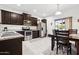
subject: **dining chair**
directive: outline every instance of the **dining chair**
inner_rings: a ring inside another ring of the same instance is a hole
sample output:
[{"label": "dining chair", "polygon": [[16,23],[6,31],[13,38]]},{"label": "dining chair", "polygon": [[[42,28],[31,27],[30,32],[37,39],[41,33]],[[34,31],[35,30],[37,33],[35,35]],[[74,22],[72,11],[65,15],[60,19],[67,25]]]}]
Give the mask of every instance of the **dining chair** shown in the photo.
[{"label": "dining chair", "polygon": [[57,44],[57,49],[56,54],[58,54],[58,50],[61,46],[62,47],[62,51],[63,53],[63,48],[66,48],[66,51],[68,55],[70,51],[70,55],[71,53],[71,43],[69,41],[69,31],[67,30],[55,30],[56,38],[57,43],[56,46]]}]

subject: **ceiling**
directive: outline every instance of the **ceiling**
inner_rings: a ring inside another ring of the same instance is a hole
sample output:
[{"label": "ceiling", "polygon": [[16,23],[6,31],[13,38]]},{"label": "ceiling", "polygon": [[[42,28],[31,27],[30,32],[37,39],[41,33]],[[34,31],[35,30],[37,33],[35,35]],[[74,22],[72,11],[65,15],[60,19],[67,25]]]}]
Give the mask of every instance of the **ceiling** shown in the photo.
[{"label": "ceiling", "polygon": [[[55,4],[19,4],[21,5],[15,4],[0,4],[0,9],[8,9],[20,12],[24,13],[22,12],[28,13],[34,16],[36,16],[42,18],[54,15],[54,13],[55,13],[57,9],[57,5]],[[70,9],[75,7],[79,7],[79,5],[77,4],[61,4],[60,3],[59,8],[62,12],[67,11]]]}]

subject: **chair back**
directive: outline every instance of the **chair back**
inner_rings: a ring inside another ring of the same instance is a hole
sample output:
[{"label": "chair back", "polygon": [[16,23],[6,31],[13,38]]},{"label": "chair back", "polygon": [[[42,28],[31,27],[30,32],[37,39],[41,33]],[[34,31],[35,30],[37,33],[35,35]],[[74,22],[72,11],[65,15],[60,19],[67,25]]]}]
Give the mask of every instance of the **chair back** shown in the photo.
[{"label": "chair back", "polygon": [[69,36],[69,31],[67,30],[55,30],[56,38],[57,42],[61,41],[66,44],[70,43],[69,42],[69,38],[68,40]]}]

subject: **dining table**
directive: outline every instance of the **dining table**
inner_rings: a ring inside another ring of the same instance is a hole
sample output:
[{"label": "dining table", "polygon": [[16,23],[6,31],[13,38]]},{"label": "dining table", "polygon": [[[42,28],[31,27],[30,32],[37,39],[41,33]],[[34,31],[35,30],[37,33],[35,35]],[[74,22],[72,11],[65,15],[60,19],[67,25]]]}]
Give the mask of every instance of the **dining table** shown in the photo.
[{"label": "dining table", "polygon": [[[79,55],[79,33],[77,34],[69,34],[69,37],[62,36],[65,38],[68,38],[70,42],[71,41],[74,41],[75,42],[75,46],[77,51],[77,55]],[[51,34],[50,37],[52,38],[53,36],[56,37],[56,35]],[[52,41],[54,39],[50,40]],[[52,44],[53,44],[53,43],[52,42]]]},{"label": "dining table", "polygon": [[75,46],[77,50],[77,55],[79,55],[79,34],[70,34],[69,36],[69,40],[72,41],[76,42],[75,43]]}]

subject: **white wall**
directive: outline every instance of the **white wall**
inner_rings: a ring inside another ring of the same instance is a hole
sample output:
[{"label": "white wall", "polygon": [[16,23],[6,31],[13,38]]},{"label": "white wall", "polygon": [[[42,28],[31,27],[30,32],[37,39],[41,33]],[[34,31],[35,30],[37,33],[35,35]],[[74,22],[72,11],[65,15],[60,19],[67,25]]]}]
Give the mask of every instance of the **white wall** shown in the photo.
[{"label": "white wall", "polygon": [[[47,34],[52,34],[52,30],[54,29],[54,20],[57,19],[61,18],[68,17],[72,16],[72,28],[74,29],[78,29],[78,34],[79,32],[79,22],[76,21],[79,19],[79,7],[74,7],[76,8],[67,9],[69,10],[64,10],[62,14],[59,16],[51,16],[46,18],[47,20]],[[52,26],[51,24],[52,22]]]},{"label": "white wall", "polygon": [[72,8],[68,10],[63,12],[62,15],[61,15],[57,17],[62,18],[72,16],[72,28],[74,29],[78,29],[78,33],[79,31],[79,22],[76,21],[79,19],[79,7],[74,7],[76,8]]},{"label": "white wall", "polygon": [[1,9],[0,11],[0,24],[1,22]]},{"label": "white wall", "polygon": [[45,18],[47,19],[47,34],[53,34],[53,29],[55,28],[54,25],[54,19],[55,21],[56,17],[51,16],[53,17],[49,17]]}]

